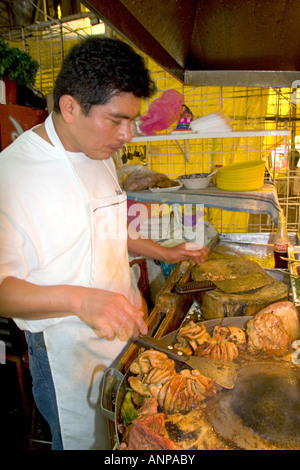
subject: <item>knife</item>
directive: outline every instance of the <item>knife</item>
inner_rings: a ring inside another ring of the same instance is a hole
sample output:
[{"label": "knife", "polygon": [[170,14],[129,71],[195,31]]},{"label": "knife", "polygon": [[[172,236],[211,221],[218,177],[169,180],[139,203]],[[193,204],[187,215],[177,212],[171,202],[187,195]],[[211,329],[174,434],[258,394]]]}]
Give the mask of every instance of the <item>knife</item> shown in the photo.
[{"label": "knife", "polygon": [[216,246],[219,242],[219,233],[217,233],[210,241],[207,245],[208,246],[206,246],[210,253],[211,252],[212,252]]},{"label": "knife", "polygon": [[194,293],[199,292],[204,292],[216,289],[217,286],[212,282],[208,280],[203,280],[205,281],[190,281],[182,283],[177,283],[175,287],[175,293],[183,295],[184,294]]},{"label": "knife", "polygon": [[232,389],[235,383],[239,367],[231,362],[223,362],[203,357],[184,355],[186,354],[179,354],[170,350],[161,344],[159,340],[146,335],[140,335],[132,341],[139,346],[147,349],[152,348],[166,354],[170,358],[177,362],[179,362],[188,367],[197,370],[205,376],[215,381],[219,385],[227,389]]}]

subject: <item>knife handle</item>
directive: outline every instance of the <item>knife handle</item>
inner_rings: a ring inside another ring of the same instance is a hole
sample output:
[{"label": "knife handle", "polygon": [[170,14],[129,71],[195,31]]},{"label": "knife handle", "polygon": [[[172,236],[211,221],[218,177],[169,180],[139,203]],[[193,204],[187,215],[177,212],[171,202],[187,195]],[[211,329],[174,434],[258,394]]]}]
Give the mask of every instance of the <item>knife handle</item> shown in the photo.
[{"label": "knife handle", "polygon": [[213,282],[209,281],[190,281],[192,282],[178,283],[175,287],[175,292],[178,294],[185,294],[197,292],[202,292],[212,290],[216,288],[216,286]]}]

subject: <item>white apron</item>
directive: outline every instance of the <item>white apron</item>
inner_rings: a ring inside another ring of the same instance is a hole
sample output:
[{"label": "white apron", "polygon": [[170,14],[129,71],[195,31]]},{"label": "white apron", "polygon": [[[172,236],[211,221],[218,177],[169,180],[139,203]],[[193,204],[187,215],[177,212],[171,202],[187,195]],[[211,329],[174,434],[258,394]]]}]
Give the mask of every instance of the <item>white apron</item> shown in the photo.
[{"label": "white apron", "polygon": [[[64,450],[110,449],[106,420],[102,415],[99,405],[99,387],[103,372],[121,352],[127,344],[118,340],[110,341],[99,338],[92,329],[76,316],[69,316],[59,323],[45,330],[44,334],[56,395]],[[121,191],[114,196],[93,200],[91,206],[92,267],[90,275],[90,286],[117,292],[124,294],[137,308],[141,308],[141,298],[138,290],[132,287],[128,258],[126,233],[127,227],[127,213],[126,194]],[[71,171],[75,171],[55,131],[51,117],[46,120],[46,131],[51,141],[58,151],[64,154]],[[107,182],[108,174],[103,174]],[[114,177],[108,168],[108,172]]]}]

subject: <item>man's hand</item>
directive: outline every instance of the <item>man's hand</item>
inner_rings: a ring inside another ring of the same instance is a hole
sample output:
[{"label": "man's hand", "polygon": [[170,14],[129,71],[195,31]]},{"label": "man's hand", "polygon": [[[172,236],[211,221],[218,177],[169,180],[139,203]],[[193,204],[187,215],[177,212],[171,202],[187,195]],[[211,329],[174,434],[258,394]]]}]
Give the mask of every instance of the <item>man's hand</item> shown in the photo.
[{"label": "man's hand", "polygon": [[182,243],[178,245],[173,247],[165,247],[164,256],[163,261],[170,264],[174,264],[186,260],[190,261],[194,265],[198,265],[204,262],[208,258],[209,251],[205,246],[200,249],[194,250],[189,248],[189,243]]},{"label": "man's hand", "polygon": [[76,315],[84,322],[91,326],[99,336],[112,340],[116,337],[123,341],[127,341],[131,338],[137,337],[139,333],[146,334],[148,329],[143,317],[144,313],[133,306],[126,297],[120,294],[100,289],[69,285],[41,286],[13,277],[8,277],[0,284],[0,316],[8,318],[18,318],[26,320],[37,320]]},{"label": "man's hand", "polygon": [[187,242],[184,242],[176,246],[170,247],[161,245],[152,240],[141,237],[137,234],[133,239],[129,232],[128,239],[128,248],[131,253],[135,253],[141,256],[165,262],[165,263],[174,264],[186,260],[190,261],[194,265],[199,265],[207,259],[209,251],[205,246],[198,249],[190,249],[195,244]]},{"label": "man's hand", "polygon": [[93,288],[87,288],[81,293],[82,299],[80,305],[80,309],[77,313],[78,317],[93,328],[98,336],[105,337],[108,341],[117,338],[121,341],[127,341],[131,338],[135,338],[140,334],[147,334],[148,330],[147,326],[143,318],[144,313],[136,308],[128,301],[126,297],[120,294],[99,289]]}]

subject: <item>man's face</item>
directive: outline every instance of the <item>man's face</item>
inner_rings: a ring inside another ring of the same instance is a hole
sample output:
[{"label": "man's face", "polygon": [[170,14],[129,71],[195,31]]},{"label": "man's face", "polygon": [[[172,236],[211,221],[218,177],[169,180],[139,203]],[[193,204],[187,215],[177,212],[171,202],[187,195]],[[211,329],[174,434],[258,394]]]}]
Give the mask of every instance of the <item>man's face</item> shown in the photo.
[{"label": "man's face", "polygon": [[103,160],[107,159],[115,152],[122,147],[124,142],[128,142],[132,139],[131,128],[131,122],[139,115],[140,107],[140,98],[135,97],[132,93],[122,93],[111,98],[109,102],[104,105],[93,105],[87,117],[83,114],[81,108],[78,106],[76,117],[72,130],[72,146],[69,150],[84,152],[89,158],[97,160]]}]

